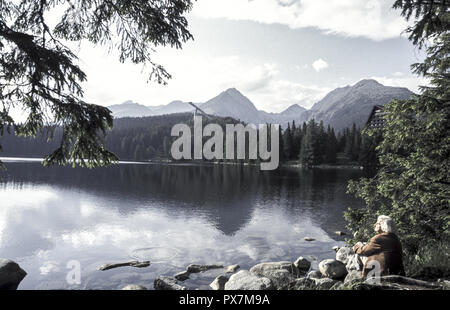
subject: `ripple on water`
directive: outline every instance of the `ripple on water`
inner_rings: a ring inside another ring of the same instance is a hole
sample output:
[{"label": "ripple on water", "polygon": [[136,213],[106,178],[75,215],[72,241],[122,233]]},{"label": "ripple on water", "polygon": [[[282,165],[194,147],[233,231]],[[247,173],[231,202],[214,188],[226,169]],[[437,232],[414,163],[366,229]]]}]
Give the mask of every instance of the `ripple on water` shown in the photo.
[{"label": "ripple on water", "polygon": [[169,263],[181,255],[181,251],[177,249],[169,247],[144,247],[146,248],[141,248],[133,250],[130,255],[133,259],[140,260],[149,260],[152,264],[159,263]]}]

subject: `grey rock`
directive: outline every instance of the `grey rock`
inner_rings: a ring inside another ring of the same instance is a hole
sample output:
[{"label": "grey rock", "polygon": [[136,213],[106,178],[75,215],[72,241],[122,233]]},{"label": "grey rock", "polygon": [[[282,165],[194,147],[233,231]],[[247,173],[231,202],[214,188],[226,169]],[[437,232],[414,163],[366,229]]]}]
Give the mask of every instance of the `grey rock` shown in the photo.
[{"label": "grey rock", "polygon": [[277,290],[278,289],[284,289],[292,282],[297,278],[291,273],[287,270],[283,269],[278,269],[280,270],[274,270],[266,273],[264,276],[270,279]]},{"label": "grey rock", "polygon": [[333,285],[331,287],[329,290],[340,290],[344,287],[344,283],[341,281],[335,281],[337,282]]},{"label": "grey rock", "polygon": [[362,271],[362,265],[361,265],[357,255],[356,254],[352,254],[348,256],[346,265],[346,269],[349,271]]},{"label": "grey rock", "polygon": [[147,290],[147,288],[143,286],[139,285],[135,285],[134,284],[130,285],[126,285],[126,286],[121,289],[123,290]]},{"label": "grey rock", "polygon": [[[388,275],[380,277],[380,281],[382,285],[396,284],[403,287],[415,289],[434,288],[441,288],[442,286],[437,282],[429,282],[412,278],[406,277],[407,276],[391,275]],[[370,278],[365,280],[365,283],[369,283],[369,284],[374,282],[373,280],[375,279],[370,279]]]},{"label": "grey rock", "polygon": [[214,269],[225,268],[223,267],[225,266],[216,264],[212,265],[204,265],[192,264],[187,267],[187,271],[190,273],[197,273],[207,271],[213,269]]},{"label": "grey rock", "polygon": [[361,271],[354,270],[350,270],[344,280],[345,285],[346,284],[357,280],[361,280],[362,278]]},{"label": "grey rock", "polygon": [[240,267],[240,266],[236,264],[234,265],[230,265],[225,267],[225,272],[228,273],[233,273],[237,271]]},{"label": "grey rock", "polygon": [[5,259],[0,259],[0,290],[16,290],[18,286],[27,274],[18,264],[11,260]]},{"label": "grey rock", "polygon": [[210,287],[214,290],[224,290],[226,282],[228,282],[229,278],[228,276],[224,275],[219,275],[219,276],[215,278],[215,279],[210,285]]},{"label": "grey rock", "polygon": [[340,247],[338,246],[333,246],[332,249],[333,250],[336,252],[338,251]]},{"label": "grey rock", "polygon": [[352,248],[348,246],[346,246],[339,248],[339,249],[336,253],[336,260],[343,262],[345,264],[347,264],[349,255],[351,255],[355,254]]},{"label": "grey rock", "polygon": [[337,284],[339,284],[342,282],[333,279],[327,278],[323,278],[319,279],[313,279],[313,280],[315,283],[317,289],[329,290],[330,289]]},{"label": "grey rock", "polygon": [[259,276],[256,274],[246,270],[241,270],[231,276],[229,280],[225,284],[225,290],[270,290],[274,289],[273,282],[268,278]]},{"label": "grey rock", "polygon": [[161,276],[154,280],[154,289],[157,290],[186,290],[186,287],[179,285],[176,279],[171,277]]},{"label": "grey rock", "polygon": [[254,266],[250,269],[250,272],[252,272],[263,275],[265,273],[269,271],[275,270],[279,270],[281,269],[286,270],[295,275],[299,272],[293,263],[289,261],[281,261],[279,262],[267,262],[258,264]]},{"label": "grey rock", "polygon": [[297,259],[294,263],[294,265],[299,271],[304,273],[308,272],[311,266],[311,262],[305,258],[301,256],[297,258]]},{"label": "grey rock", "polygon": [[282,288],[284,287],[297,278],[300,273],[293,263],[288,261],[283,261],[279,262],[273,262],[261,263],[252,267],[249,271],[256,274],[270,279],[276,288]]},{"label": "grey rock", "polygon": [[323,276],[326,277],[333,279],[343,279],[346,275],[347,273],[346,266],[340,261],[332,259],[328,259],[321,261],[319,264],[319,269]]},{"label": "grey rock", "polygon": [[184,281],[188,279],[189,279],[190,273],[189,271],[184,271],[180,272],[174,275],[174,278],[180,281]]},{"label": "grey rock", "polygon": [[439,279],[438,278],[437,283],[447,289],[450,289],[450,281],[448,280],[443,279]]},{"label": "grey rock", "polygon": [[314,279],[318,279],[322,278],[322,273],[318,270],[313,270],[311,271],[307,274],[307,278]]},{"label": "grey rock", "polygon": [[150,261],[141,261],[143,262],[137,261],[131,261],[122,263],[105,264],[99,267],[99,270],[103,270],[102,271],[120,267],[128,266],[140,268],[146,267],[150,266]]},{"label": "grey rock", "polygon": [[297,290],[308,290],[315,289],[316,285],[314,280],[307,277],[301,277],[292,282],[291,281],[290,289]]}]

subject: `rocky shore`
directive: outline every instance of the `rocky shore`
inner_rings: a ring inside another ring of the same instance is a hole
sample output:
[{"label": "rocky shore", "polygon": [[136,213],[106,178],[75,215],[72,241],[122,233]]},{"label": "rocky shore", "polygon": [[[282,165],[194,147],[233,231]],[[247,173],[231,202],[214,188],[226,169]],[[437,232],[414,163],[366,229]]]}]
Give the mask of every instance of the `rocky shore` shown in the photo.
[{"label": "rocky shore", "polygon": [[[209,286],[214,290],[380,290],[409,290],[450,289],[450,281],[442,279],[435,282],[428,282],[398,275],[383,276],[377,281],[373,279],[361,279],[361,268],[356,259],[355,252],[349,247],[335,248],[336,258],[325,259],[318,264],[318,270],[311,269],[311,262],[303,257],[299,257],[295,262],[285,261],[260,263],[247,270],[238,270],[238,265],[226,266],[215,265],[215,268],[224,268],[224,273],[218,276]],[[189,272],[193,265],[189,265],[186,272],[181,272],[173,277],[161,276],[154,280],[154,290],[187,290],[182,282],[189,278]],[[195,273],[204,271],[200,265],[196,265]]]},{"label": "rocky shore", "polygon": [[[160,276],[155,279],[153,284],[155,290],[188,290],[183,282],[189,279],[194,274],[215,270],[221,273],[208,286],[214,290],[431,290],[450,290],[450,281],[446,279],[439,279],[434,282],[429,282],[402,276],[393,275],[380,277],[379,279],[361,279],[361,268],[356,259],[356,255],[350,247],[345,246],[340,248],[335,247],[336,254],[334,258],[325,259],[320,262],[317,270],[311,268],[312,264],[309,260],[301,256],[293,262],[288,261],[270,262],[264,262],[256,265],[247,270],[240,270],[240,265],[232,265],[226,266],[218,264],[208,265],[190,264],[186,269],[172,276]],[[26,275],[25,271],[16,263],[10,260],[0,259],[0,289],[15,290]],[[98,270],[105,270],[118,267],[127,266],[142,268],[150,265],[149,261],[141,262],[134,261],[125,263],[103,265]],[[141,285],[129,284],[121,289],[126,290],[144,290],[148,288]]]}]

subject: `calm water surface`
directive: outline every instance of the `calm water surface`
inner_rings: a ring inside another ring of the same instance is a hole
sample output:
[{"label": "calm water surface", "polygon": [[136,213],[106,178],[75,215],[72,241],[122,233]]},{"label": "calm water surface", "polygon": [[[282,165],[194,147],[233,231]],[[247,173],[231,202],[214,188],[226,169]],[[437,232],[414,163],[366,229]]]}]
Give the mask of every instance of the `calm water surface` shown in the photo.
[{"label": "calm water surface", "polygon": [[[239,264],[243,270],[264,261],[294,260],[300,255],[309,257],[316,266],[319,259],[333,257],[332,247],[345,239],[336,235],[335,231],[344,229],[343,211],[350,206],[361,206],[362,202],[353,198],[345,193],[348,180],[359,178],[362,174],[360,170],[327,169],[303,170],[296,168],[284,168],[277,171],[260,171],[258,167],[133,164],[122,164],[112,167],[91,170],[65,167],[43,168],[39,162],[8,162],[0,184],[0,257],[16,260],[28,274],[18,289],[118,289],[128,284],[140,284],[152,289],[155,277],[162,275],[170,276],[185,269],[191,263],[220,264]],[[209,289],[208,285],[222,269],[194,275],[182,284],[190,288]],[[106,271],[97,270],[102,264],[135,260],[151,260],[151,266],[144,268],[123,267]],[[69,285],[66,280],[68,262],[78,260],[81,265],[81,285]],[[305,236],[316,238],[313,242],[303,241]]]}]

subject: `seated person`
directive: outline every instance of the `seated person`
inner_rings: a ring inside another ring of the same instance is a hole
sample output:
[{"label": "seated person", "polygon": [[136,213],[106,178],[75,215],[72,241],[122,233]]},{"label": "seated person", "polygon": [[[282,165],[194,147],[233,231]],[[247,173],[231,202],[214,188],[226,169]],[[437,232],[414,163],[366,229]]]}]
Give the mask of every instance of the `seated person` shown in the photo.
[{"label": "seated person", "polygon": [[378,234],[371,238],[370,242],[366,244],[359,242],[353,247],[354,252],[360,257],[363,267],[362,276],[365,278],[375,264],[372,262],[376,260],[380,264],[380,276],[394,274],[400,275],[404,273],[402,258],[402,246],[397,236],[393,232],[393,220],[388,216],[382,215],[378,217],[374,227],[375,230]]}]

